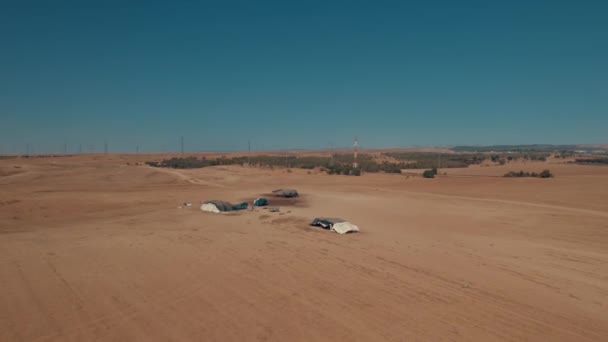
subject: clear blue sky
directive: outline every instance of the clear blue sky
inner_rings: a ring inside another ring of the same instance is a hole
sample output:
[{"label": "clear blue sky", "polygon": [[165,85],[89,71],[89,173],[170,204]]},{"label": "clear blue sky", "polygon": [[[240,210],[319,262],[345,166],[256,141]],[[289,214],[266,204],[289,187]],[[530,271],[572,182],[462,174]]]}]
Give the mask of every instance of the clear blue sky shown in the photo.
[{"label": "clear blue sky", "polygon": [[94,145],[99,152],[107,139],[111,151],[134,151],[137,144],[142,151],[179,150],[179,136],[185,136],[187,150],[244,150],[250,138],[255,149],[322,148],[351,145],[353,136],[359,135],[362,147],[475,144],[565,143],[608,143],[608,1],[420,1],[416,4],[405,1],[174,1],[4,1],[0,1],[0,148],[4,152],[24,152],[28,142],[36,152],[61,152],[66,142],[70,151]]}]

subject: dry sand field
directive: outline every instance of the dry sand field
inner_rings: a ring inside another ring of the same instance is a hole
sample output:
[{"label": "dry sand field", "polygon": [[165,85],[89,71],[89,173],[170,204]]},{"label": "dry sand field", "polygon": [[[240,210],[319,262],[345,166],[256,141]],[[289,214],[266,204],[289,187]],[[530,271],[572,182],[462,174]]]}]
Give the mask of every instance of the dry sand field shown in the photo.
[{"label": "dry sand field", "polygon": [[[56,158],[0,160],[0,341],[337,341],[424,341],[463,340],[608,341],[608,167],[537,163],[441,170],[449,174],[432,180],[402,175],[366,174],[361,177],[333,176],[303,170],[263,169],[235,166],[185,170],[166,170],[135,164],[149,157],[121,155],[93,155]],[[204,199],[244,200],[280,187],[294,187],[302,193],[300,201],[274,214],[262,209],[225,215],[200,212],[198,203]],[[339,216],[360,226],[362,233],[341,235],[307,226],[313,216]],[[550,179],[495,177],[511,170],[539,171],[548,167],[557,177]],[[177,208],[183,201],[193,201],[194,207]]]}]

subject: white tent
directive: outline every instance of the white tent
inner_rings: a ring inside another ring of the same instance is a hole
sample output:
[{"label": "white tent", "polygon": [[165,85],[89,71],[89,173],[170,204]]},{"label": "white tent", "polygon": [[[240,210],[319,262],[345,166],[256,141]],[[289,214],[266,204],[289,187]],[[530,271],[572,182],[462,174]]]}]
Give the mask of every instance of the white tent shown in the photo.
[{"label": "white tent", "polygon": [[211,203],[203,203],[200,209],[203,211],[216,213],[220,213],[220,211],[215,204]]},{"label": "white tent", "polygon": [[[226,201],[218,200],[209,200],[204,202],[201,206],[201,210],[204,211],[216,213],[233,211],[234,210],[234,206],[230,203]],[[246,203],[244,203],[245,207],[246,209]]]}]

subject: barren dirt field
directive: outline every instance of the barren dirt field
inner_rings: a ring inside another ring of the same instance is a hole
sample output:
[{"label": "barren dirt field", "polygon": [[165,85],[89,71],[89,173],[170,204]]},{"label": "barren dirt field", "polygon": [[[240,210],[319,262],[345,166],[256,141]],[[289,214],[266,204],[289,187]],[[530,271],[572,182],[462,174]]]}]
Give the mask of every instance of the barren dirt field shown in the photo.
[{"label": "barren dirt field", "polygon": [[[150,159],[145,156],[107,155],[74,157],[0,160],[0,341],[301,341],[334,340],[363,341],[524,340],[547,341],[608,341],[608,167],[538,163],[439,170],[448,174],[432,180],[407,175],[365,174],[360,177],[332,176],[308,170],[264,169],[235,166],[173,171],[135,164]],[[302,194],[300,200],[276,213],[261,209],[228,214],[207,214],[199,210],[201,200],[220,199],[236,202],[282,187],[294,187]],[[341,235],[307,226],[314,216],[338,216],[357,224],[362,233]],[[557,176],[551,179],[498,177],[509,171],[539,171],[547,167]],[[177,208],[185,201],[193,201],[193,207]]]}]

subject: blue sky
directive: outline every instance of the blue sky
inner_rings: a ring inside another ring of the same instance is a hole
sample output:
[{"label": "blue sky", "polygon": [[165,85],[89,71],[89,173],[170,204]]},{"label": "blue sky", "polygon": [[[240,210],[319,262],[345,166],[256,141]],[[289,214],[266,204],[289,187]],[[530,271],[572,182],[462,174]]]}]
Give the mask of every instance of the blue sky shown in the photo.
[{"label": "blue sky", "polygon": [[185,136],[186,150],[244,150],[249,139],[255,149],[323,148],[350,145],[354,136],[359,136],[362,148],[425,145],[555,143],[608,143],[608,1],[438,1],[414,2],[400,1],[192,1],[191,2],[117,1],[0,1],[0,152],[24,152],[27,143],[36,152],[61,152],[67,143],[69,151],[95,149],[100,152],[107,140],[111,151],[133,152],[138,144],[142,152],[179,150],[179,136]]}]

